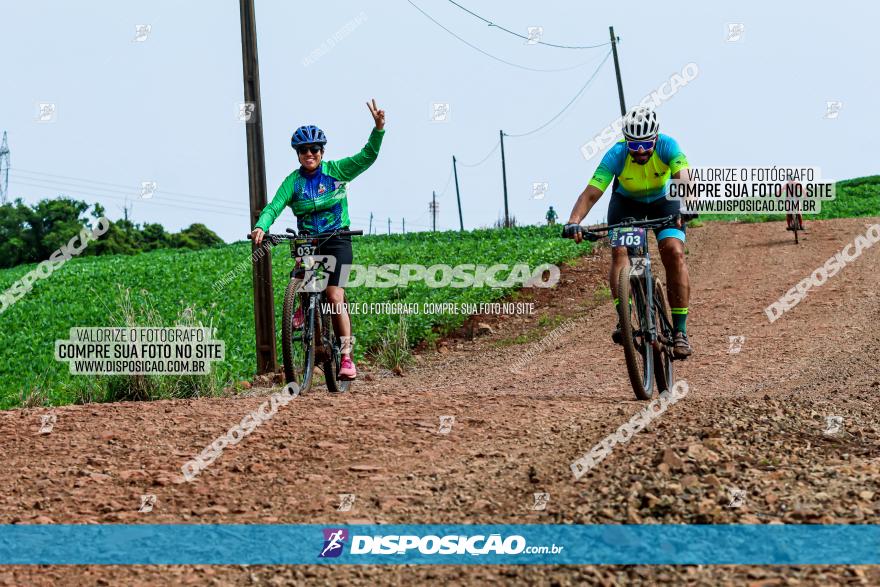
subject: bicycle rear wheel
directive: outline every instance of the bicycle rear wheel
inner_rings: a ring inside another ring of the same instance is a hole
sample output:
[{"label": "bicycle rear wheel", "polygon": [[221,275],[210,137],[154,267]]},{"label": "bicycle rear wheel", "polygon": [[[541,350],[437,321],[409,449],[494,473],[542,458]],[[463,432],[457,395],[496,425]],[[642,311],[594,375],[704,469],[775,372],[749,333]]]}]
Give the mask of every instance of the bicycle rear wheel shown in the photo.
[{"label": "bicycle rear wheel", "polygon": [[[654,348],[654,363],[655,377],[658,393],[670,390],[674,383],[673,368],[673,361],[669,347],[658,340]],[[665,288],[659,278],[654,277],[654,305],[657,335],[670,340],[674,335]]]},{"label": "bicycle rear wheel", "polygon": [[637,399],[648,400],[653,396],[653,364],[654,354],[646,340],[646,333],[648,329],[646,299],[643,286],[639,277],[630,275],[630,266],[626,265],[621,270],[618,277],[618,291],[619,303],[618,307],[624,351],[628,373],[632,387]]},{"label": "bicycle rear wheel", "polygon": [[[294,382],[300,387],[300,394],[306,393],[311,386],[315,360],[314,338],[315,310],[313,303],[306,307],[302,307],[303,294],[300,293],[302,279],[291,279],[285,293],[282,316],[282,358],[284,367],[285,381],[289,383]],[[302,309],[303,323],[299,329],[294,326],[294,317],[297,309]],[[308,301],[310,296],[305,296]]]}]

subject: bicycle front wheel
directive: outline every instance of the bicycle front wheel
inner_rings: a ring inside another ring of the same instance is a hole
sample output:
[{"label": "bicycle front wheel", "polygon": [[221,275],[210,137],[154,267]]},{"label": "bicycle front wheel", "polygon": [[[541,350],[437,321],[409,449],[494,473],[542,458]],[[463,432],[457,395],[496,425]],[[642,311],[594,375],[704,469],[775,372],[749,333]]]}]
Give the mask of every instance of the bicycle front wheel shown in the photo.
[{"label": "bicycle front wheel", "polygon": [[[313,303],[304,308],[302,301],[304,297],[308,301],[310,296],[300,293],[302,279],[290,279],[285,294],[282,316],[282,356],[284,367],[285,379],[287,383],[296,383],[300,388],[300,394],[306,393],[310,389],[315,363],[314,335],[315,319],[315,309]],[[300,310],[302,324],[295,324],[297,316],[297,310]]]},{"label": "bicycle front wheel", "polygon": [[[327,334],[326,339],[330,342],[329,347],[331,350],[327,359],[323,364],[323,370],[328,391],[335,393],[347,392],[351,385],[351,380],[345,380],[339,379],[339,371],[341,364],[341,343],[335,333],[332,322],[331,316],[322,313],[322,320],[324,324],[323,331]],[[344,304],[347,305],[347,296],[344,296]],[[349,325],[351,328],[350,316],[349,314]]]},{"label": "bicycle front wheel", "polygon": [[653,350],[647,340],[648,324],[647,317],[646,298],[641,280],[636,276],[630,276],[630,265],[622,267],[618,279],[619,314],[624,351],[629,378],[636,397],[641,400],[649,400],[653,394]]}]

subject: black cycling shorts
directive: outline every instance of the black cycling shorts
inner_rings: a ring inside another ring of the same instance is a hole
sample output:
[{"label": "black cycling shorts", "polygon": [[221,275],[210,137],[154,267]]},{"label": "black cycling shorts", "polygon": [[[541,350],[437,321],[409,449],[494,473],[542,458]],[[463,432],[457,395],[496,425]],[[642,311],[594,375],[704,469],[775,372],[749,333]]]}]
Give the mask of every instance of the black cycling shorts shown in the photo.
[{"label": "black cycling shorts", "polygon": [[[627,218],[632,218],[636,220],[648,220],[660,218],[679,213],[680,209],[680,202],[667,199],[663,197],[649,203],[641,202],[614,192],[610,201],[607,215],[609,224],[616,224]],[[676,238],[685,242],[685,223],[680,230],[673,223],[671,227],[653,230],[658,241],[668,238]]]},{"label": "black cycling shorts", "polygon": [[353,261],[352,240],[352,236],[335,236],[325,240],[320,239],[317,254],[320,255],[331,255],[335,257],[336,261],[334,269],[331,273],[328,282],[328,286],[334,286],[345,287],[345,283],[340,284],[343,267],[351,265]]}]

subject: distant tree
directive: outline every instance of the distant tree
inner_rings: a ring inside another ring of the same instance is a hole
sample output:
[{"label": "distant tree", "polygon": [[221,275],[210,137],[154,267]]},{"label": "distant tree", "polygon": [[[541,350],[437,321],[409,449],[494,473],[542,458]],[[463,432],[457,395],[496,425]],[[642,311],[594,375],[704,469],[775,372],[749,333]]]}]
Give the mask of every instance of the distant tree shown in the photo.
[{"label": "distant tree", "polygon": [[[84,215],[97,219],[105,216],[105,208],[98,203],[91,207],[86,203],[62,196],[54,199],[45,199],[32,206],[26,205],[19,199],[14,202],[0,205],[0,267],[10,267],[25,263],[39,262],[48,259],[52,253],[66,245],[84,228],[93,229],[98,224]],[[203,224],[196,223],[176,234],[169,234],[162,225],[157,223],[145,223],[142,227],[129,220],[121,219],[111,223],[108,230],[97,241],[91,242],[80,255],[132,254],[164,248],[199,249],[223,244],[223,240]]]},{"label": "distant tree", "polygon": [[87,203],[64,197],[51,200],[43,200],[37,203],[27,221],[29,228],[26,239],[30,242],[33,251],[34,261],[46,259],[54,252],[70,241],[82,228],[84,223],[79,217],[90,208]]},{"label": "distant tree", "polygon": [[140,233],[127,230],[123,219],[121,228],[118,223],[111,223],[107,232],[101,236],[98,240],[92,243],[84,251],[84,255],[104,255],[117,254],[132,255],[141,252],[140,244],[137,236]]},{"label": "distant tree", "polygon": [[157,223],[145,223],[141,230],[141,237],[144,251],[148,251],[163,248],[168,248],[172,245],[171,237],[162,225]]},{"label": "distant tree", "polygon": [[14,202],[8,202],[0,206],[0,267],[9,267],[33,261],[33,252],[25,239],[24,230],[30,217],[31,210],[18,199]]},{"label": "distant tree", "polygon": [[206,227],[204,224],[196,223],[176,234],[172,236],[172,243],[174,247],[178,248],[199,249],[218,245],[224,242],[218,235]]}]

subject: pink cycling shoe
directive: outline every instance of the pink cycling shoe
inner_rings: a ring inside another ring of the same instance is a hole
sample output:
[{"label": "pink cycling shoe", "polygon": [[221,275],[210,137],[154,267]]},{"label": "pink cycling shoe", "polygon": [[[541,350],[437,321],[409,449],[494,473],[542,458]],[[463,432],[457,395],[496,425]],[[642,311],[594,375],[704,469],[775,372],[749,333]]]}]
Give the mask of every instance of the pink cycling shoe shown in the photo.
[{"label": "pink cycling shoe", "polygon": [[344,355],[342,358],[339,373],[339,379],[344,380],[352,380],[356,378],[357,372],[354,364],[349,355]]}]

